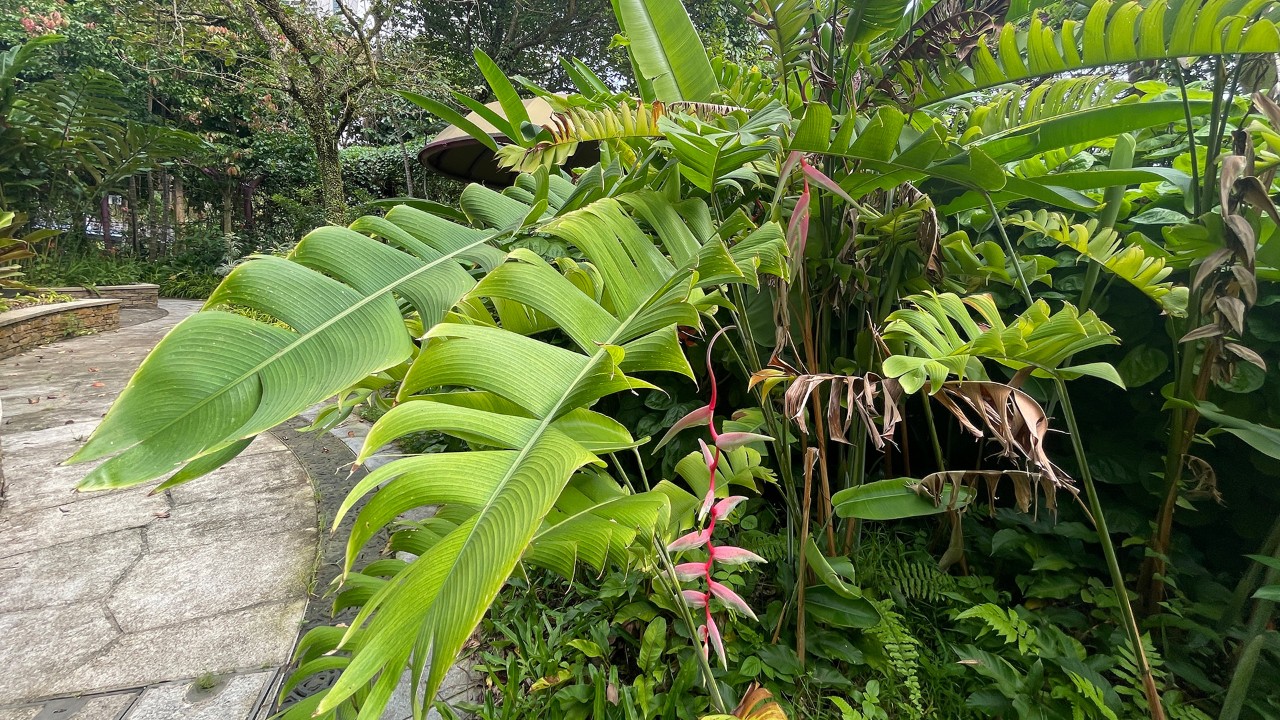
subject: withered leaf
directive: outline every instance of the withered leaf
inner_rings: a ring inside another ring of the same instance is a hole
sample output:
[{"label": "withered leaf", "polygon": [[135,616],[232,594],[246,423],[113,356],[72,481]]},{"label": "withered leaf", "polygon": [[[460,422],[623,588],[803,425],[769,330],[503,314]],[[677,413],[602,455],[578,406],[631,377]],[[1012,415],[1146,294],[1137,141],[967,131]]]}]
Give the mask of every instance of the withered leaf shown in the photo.
[{"label": "withered leaf", "polygon": [[1210,274],[1218,269],[1232,254],[1230,249],[1226,248],[1220,248],[1212,253],[1202,261],[1197,270],[1192,282],[1191,287],[1193,290],[1198,289],[1203,282]]},{"label": "withered leaf", "polygon": [[1184,343],[1221,336],[1224,332],[1215,324],[1209,324],[1198,328],[1187,333],[1179,341],[1179,343]]},{"label": "withered leaf", "polygon": [[1216,298],[1215,304],[1217,308],[1228,322],[1237,335],[1243,334],[1244,328],[1244,317],[1246,308],[1243,302],[1238,298],[1229,295]]},{"label": "withered leaf", "polygon": [[[784,413],[796,422],[801,432],[807,433],[807,405],[812,393],[825,383],[830,384],[826,412],[828,432],[832,440],[848,443],[847,435],[855,415],[859,417],[875,448],[879,450],[892,441],[895,428],[902,418],[898,405],[903,395],[901,385],[894,379],[881,377],[873,372],[862,376],[852,376],[829,374],[801,375],[795,378],[784,394]],[[880,426],[877,431],[876,418],[880,418]]]},{"label": "withered leaf", "polygon": [[1223,216],[1231,214],[1232,196],[1235,185],[1237,179],[1244,175],[1246,162],[1244,156],[1233,154],[1222,156],[1220,163],[1220,202]]},{"label": "withered leaf", "polygon": [[1231,271],[1244,298],[1245,303],[1251,307],[1257,302],[1257,280],[1254,272],[1245,266],[1239,265],[1232,265]]},{"label": "withered leaf", "polygon": [[1237,343],[1231,343],[1229,342],[1224,344],[1224,349],[1230,352],[1240,359],[1246,361],[1264,371],[1266,371],[1267,367],[1264,359],[1257,353],[1251,349]]},{"label": "withered leaf", "polygon": [[[965,429],[977,437],[990,437],[1002,447],[1002,457],[1025,460],[1031,467],[1046,476],[1047,480],[1057,486],[1066,486],[1070,481],[1068,476],[1050,461],[1044,448],[1044,439],[1048,431],[1048,419],[1041,407],[1029,394],[1008,385],[992,381],[951,381],[943,384],[942,391],[932,396],[951,413]],[[970,412],[975,413],[985,429],[986,433],[969,416]]]}]

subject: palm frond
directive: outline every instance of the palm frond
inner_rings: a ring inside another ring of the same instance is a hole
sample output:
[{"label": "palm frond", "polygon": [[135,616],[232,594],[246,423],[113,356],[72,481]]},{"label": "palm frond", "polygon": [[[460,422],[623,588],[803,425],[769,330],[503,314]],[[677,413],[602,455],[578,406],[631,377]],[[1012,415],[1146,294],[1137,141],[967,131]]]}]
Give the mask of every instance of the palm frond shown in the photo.
[{"label": "palm frond", "polygon": [[1128,63],[1201,56],[1272,53],[1280,51],[1280,31],[1275,24],[1280,16],[1280,6],[1273,0],[1251,0],[1241,3],[1226,3],[1215,0],[1156,1],[1145,7],[1135,2],[1101,0],[1092,4],[1085,20],[1064,20],[1059,28],[1049,26],[1037,13],[1024,30],[1011,22],[985,36],[961,64],[939,53],[924,60],[902,60],[892,81],[910,105],[918,107],[981,90],[1043,76]]}]

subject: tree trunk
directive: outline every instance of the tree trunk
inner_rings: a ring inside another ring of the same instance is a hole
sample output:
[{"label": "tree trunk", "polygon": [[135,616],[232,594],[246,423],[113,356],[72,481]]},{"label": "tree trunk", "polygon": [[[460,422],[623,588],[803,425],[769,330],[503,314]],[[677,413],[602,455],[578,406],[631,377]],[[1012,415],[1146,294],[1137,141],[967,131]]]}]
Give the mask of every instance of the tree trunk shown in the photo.
[{"label": "tree trunk", "polygon": [[149,259],[154,260],[158,257],[158,250],[156,232],[157,219],[156,214],[157,207],[155,201],[155,172],[150,170],[147,174],[147,181],[146,185],[148,206],[147,211],[148,220],[147,225],[147,254]]},{"label": "tree trunk", "polygon": [[321,203],[325,220],[331,223],[340,225],[345,224],[347,209],[346,205],[337,130],[324,102],[300,103],[305,118],[316,155],[316,165],[321,194]]},{"label": "tree trunk", "polygon": [[224,235],[230,235],[233,231],[233,220],[234,186],[232,181],[228,180],[222,184],[222,230]]},{"label": "tree trunk", "polygon": [[140,248],[138,230],[138,192],[136,176],[130,176],[128,180],[128,196],[129,230],[131,248],[135,257],[140,254]]},{"label": "tree trunk", "polygon": [[404,169],[406,188],[406,195],[409,197],[414,197],[414,186],[410,158],[402,138],[400,144]]},{"label": "tree trunk", "polygon": [[173,193],[174,221],[176,226],[181,227],[187,222],[187,210],[184,184],[180,173],[175,173],[174,178]]},{"label": "tree trunk", "polygon": [[260,176],[249,181],[241,182],[239,187],[241,192],[242,202],[243,226],[246,231],[252,231],[256,229],[255,213],[253,206],[253,198],[257,188],[264,177]]},{"label": "tree trunk", "polygon": [[114,254],[114,244],[111,234],[111,213],[109,197],[109,193],[104,192],[101,198],[99,207],[100,213],[99,219],[102,229],[104,248],[109,254]]},{"label": "tree trunk", "polygon": [[160,226],[159,241],[152,244],[152,252],[150,259],[154,261],[159,257],[160,243],[168,243],[170,227],[169,177],[167,171],[161,169],[159,178],[160,202]]}]

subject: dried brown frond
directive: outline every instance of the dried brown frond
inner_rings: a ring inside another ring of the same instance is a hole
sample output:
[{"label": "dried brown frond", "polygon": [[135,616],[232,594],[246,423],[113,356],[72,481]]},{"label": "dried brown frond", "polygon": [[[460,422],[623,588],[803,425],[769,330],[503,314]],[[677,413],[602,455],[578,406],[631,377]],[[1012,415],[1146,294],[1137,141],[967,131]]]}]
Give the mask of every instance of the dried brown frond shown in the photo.
[{"label": "dried brown frond", "polygon": [[[801,432],[808,432],[806,420],[808,399],[822,384],[829,384],[829,393],[826,405],[828,432],[832,440],[848,443],[847,435],[855,415],[859,417],[877,451],[893,441],[894,430],[903,417],[898,406],[903,394],[901,387],[897,380],[869,373],[862,376],[827,374],[800,375],[794,379],[784,395],[784,413],[797,423]],[[877,417],[881,420],[878,430],[876,422]]]},{"label": "dried brown frond", "polygon": [[[989,437],[1000,444],[1002,457],[1024,461],[1034,470],[1044,475],[1048,482],[1057,487],[1069,487],[1070,478],[1049,460],[1044,447],[1044,440],[1049,428],[1048,419],[1042,407],[1028,394],[1009,385],[991,381],[951,381],[943,384],[942,391],[932,396],[954,416],[963,428],[976,437]],[[970,414],[977,416],[977,423]]]}]

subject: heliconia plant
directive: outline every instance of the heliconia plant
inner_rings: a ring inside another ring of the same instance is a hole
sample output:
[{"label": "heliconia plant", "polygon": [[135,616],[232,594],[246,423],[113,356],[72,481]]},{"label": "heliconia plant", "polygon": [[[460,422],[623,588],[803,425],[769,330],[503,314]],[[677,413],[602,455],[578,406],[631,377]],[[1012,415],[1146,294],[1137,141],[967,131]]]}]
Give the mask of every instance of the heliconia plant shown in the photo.
[{"label": "heliconia plant", "polygon": [[715,544],[713,537],[717,522],[727,517],[747,497],[730,496],[717,500],[717,472],[722,452],[730,451],[751,442],[772,441],[772,437],[748,432],[719,432],[715,426],[715,411],[718,395],[718,387],[711,357],[715,343],[729,328],[718,330],[708,343],[706,361],[710,396],[708,404],[691,412],[676,423],[661,440],[658,447],[665,445],[677,432],[706,424],[712,442],[710,446],[702,439],[698,439],[701,453],[709,473],[708,487],[698,514],[698,522],[703,526],[667,544],[666,551],[674,554],[705,548],[706,560],[680,563],[674,567],[674,574],[679,584],[702,581],[700,589],[682,589],[683,600],[688,606],[704,611],[704,623],[697,628],[704,658],[708,659],[713,648],[722,666],[728,667],[721,633],[712,613],[711,600],[717,599],[734,610],[755,620],[756,616],[745,600],[730,588],[712,578],[716,562],[729,566],[765,562],[761,556],[740,547]]}]

